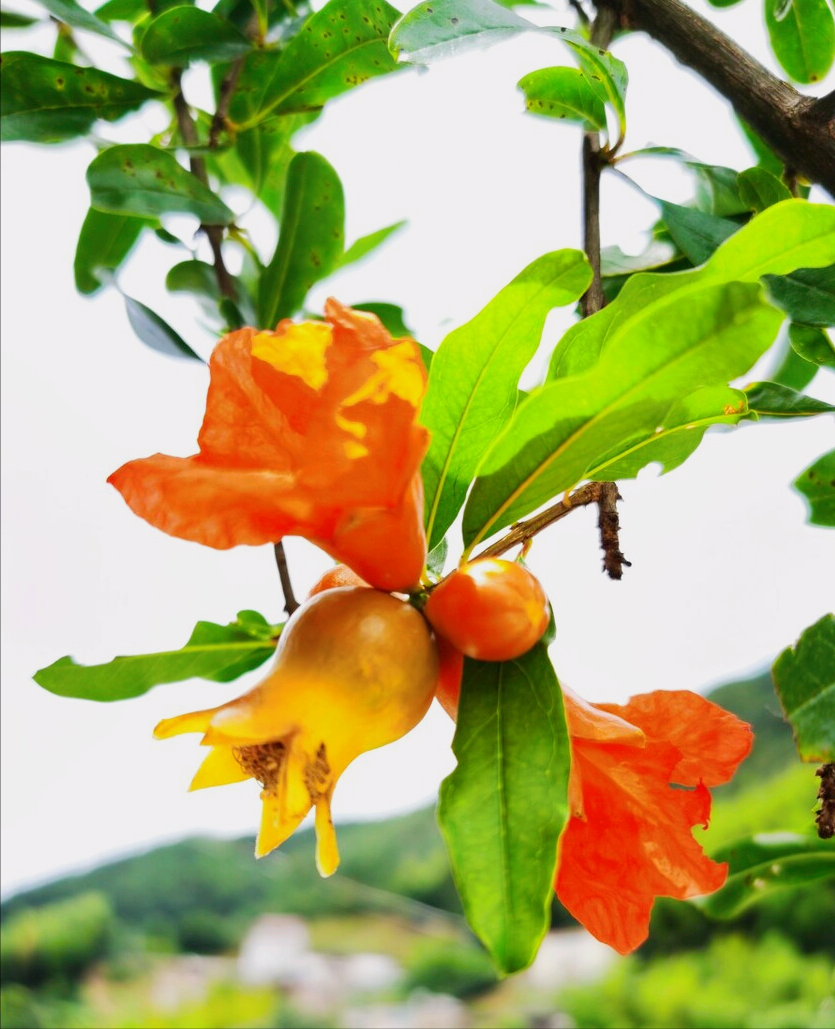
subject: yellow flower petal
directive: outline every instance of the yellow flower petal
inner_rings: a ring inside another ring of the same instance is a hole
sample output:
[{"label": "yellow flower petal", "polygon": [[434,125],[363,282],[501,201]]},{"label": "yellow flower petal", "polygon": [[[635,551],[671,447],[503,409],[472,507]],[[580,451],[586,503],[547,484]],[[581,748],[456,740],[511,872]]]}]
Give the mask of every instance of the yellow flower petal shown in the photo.
[{"label": "yellow flower petal", "polygon": [[231,747],[227,746],[214,746],[209,752],[194,777],[189,787],[190,791],[209,787],[229,784],[246,780],[250,777],[235,756]]},{"label": "yellow flower petal", "polygon": [[319,874],[323,877],[328,877],[334,874],[340,863],[336,835],[331,815],[330,804],[330,794],[316,802],[315,825],[317,841],[316,846],[316,863]]},{"label": "yellow flower petal", "polygon": [[180,734],[192,732],[206,733],[209,728],[212,718],[220,708],[213,708],[194,712],[191,712],[160,721],[154,730],[154,736],[159,739],[164,739]]}]

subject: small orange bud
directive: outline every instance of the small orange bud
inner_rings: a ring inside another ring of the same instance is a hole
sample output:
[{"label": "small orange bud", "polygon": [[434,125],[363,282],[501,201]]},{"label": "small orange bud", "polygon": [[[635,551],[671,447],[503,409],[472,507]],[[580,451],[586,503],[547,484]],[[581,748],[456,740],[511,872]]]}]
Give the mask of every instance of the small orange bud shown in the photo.
[{"label": "small orange bud", "polygon": [[511,660],[528,651],[544,634],[549,622],[549,608],[546,596],[538,580],[520,564],[500,559],[486,558],[462,566],[442,581],[431,593],[424,612],[434,629],[467,656],[481,660],[496,661]]}]

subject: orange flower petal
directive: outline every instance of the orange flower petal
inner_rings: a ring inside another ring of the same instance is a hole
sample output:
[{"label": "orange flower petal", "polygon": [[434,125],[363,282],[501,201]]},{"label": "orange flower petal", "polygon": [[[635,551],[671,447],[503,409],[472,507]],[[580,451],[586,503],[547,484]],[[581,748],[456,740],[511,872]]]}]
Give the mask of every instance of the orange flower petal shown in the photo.
[{"label": "orange flower petal", "polygon": [[740,762],[748,755],[753,744],[753,734],[750,726],[726,710],[697,694],[687,691],[656,691],[632,697],[626,706],[604,704],[596,705],[601,711],[609,712],[642,729],[653,738],[667,740],[678,748],[682,755],[673,772],[671,782],[694,787],[701,781],[708,786],[720,785],[731,778]]},{"label": "orange flower petal", "polygon": [[217,548],[278,542],[286,533],[304,536],[356,570],[370,585],[386,590],[404,590],[418,582],[425,557],[419,466],[428,444],[428,433],[416,420],[427,377],[417,345],[409,339],[393,341],[374,316],[350,310],[331,300],[326,305],[327,323],[281,323],[274,333],[247,328],[229,334],[217,345],[210,361],[210,382],[204,420],[198,439],[200,454],[184,459],[159,455],[126,463],[109,478],[135,513],[169,534]]}]

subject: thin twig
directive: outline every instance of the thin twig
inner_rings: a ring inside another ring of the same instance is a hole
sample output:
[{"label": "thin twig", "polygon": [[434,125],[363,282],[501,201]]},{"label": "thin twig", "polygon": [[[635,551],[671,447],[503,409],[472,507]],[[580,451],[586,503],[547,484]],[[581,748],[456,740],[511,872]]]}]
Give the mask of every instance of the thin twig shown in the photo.
[{"label": "thin twig", "polygon": [[620,549],[619,536],[619,520],[617,503],[621,498],[616,483],[610,482],[599,483],[601,488],[598,503],[599,508],[598,527],[600,535],[601,547],[604,553],[603,564],[604,571],[614,580],[621,580],[624,566],[632,566]]},{"label": "thin twig", "polygon": [[285,610],[290,617],[298,609],[300,605],[295,596],[293,589],[283,542],[280,541],[274,544],[274,548],[275,558],[280,580],[285,602]]},{"label": "thin twig", "polygon": [[[215,272],[219,288],[222,295],[234,301],[238,298],[234,281],[225,266],[222,254],[223,227],[218,225],[210,225],[203,223],[200,227],[208,239],[213,255]],[[195,125],[181,87],[181,72],[177,69],[172,75],[172,83],[175,87],[173,101],[180,135],[185,146],[195,147],[199,141]],[[209,185],[205,163],[202,158],[192,154],[189,159],[190,170],[205,186]]]},{"label": "thin twig", "polygon": [[518,545],[524,545],[540,532],[549,526],[560,520],[574,510],[599,501],[602,483],[591,482],[579,488],[566,498],[537,515],[515,524],[507,535],[478,554],[473,560],[489,557],[497,557]]},{"label": "thin twig", "polygon": [[208,149],[215,149],[218,145],[220,134],[225,127],[230,103],[236,87],[242,69],[245,62],[245,56],[237,58],[231,65],[221,84],[219,91],[217,108],[212,120],[208,140]]}]

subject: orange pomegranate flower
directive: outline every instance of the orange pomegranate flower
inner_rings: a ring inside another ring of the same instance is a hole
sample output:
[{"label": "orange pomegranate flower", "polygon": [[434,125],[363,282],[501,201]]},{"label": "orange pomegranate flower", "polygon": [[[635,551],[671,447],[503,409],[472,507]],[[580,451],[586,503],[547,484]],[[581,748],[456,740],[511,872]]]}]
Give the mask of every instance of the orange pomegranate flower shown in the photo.
[{"label": "orange pomegranate flower", "polygon": [[[555,891],[566,909],[596,937],[625,955],[639,946],[648,936],[651,908],[657,895],[683,899],[712,892],[724,885],[728,866],[711,861],[691,834],[693,825],[707,826],[712,802],[708,788],[728,781],[752,747],[753,735],[749,725],[701,696],[687,691],[658,691],[633,697],[627,705],[591,704],[563,687],[571,750],[568,822],[559,842]],[[456,715],[463,658],[446,641],[438,640],[440,667],[436,697],[453,719]]]},{"label": "orange pomegranate flower", "polygon": [[658,691],[633,697],[626,705],[590,704],[564,689],[572,759],[569,792],[570,819],[560,840],[555,889],[562,904],[595,936],[625,955],[639,946],[648,936],[651,908],[657,895],[684,899],[715,891],[725,883],[728,866],[711,861],[691,834],[693,825],[707,826],[712,802],[708,788],[728,781],[750,750],[754,738],[749,726],[711,701],[688,691]]},{"label": "orange pomegranate flower", "polygon": [[275,331],[237,330],[223,338],[212,353],[206,411],[198,439],[199,453],[186,459],[159,454],[125,464],[108,478],[135,513],[168,534],[220,549],[277,542],[285,535],[301,535],[353,569],[374,587],[388,591],[405,590],[419,581],[426,555],[422,520],[423,497],[419,466],[428,444],[428,432],[416,421],[427,378],[417,345],[410,339],[392,340],[375,315],[349,309],[330,298],[325,306],[325,322],[281,322]]}]

